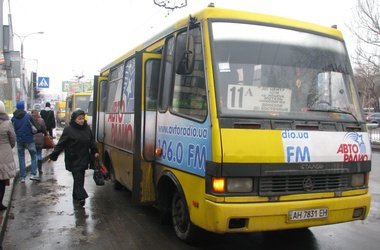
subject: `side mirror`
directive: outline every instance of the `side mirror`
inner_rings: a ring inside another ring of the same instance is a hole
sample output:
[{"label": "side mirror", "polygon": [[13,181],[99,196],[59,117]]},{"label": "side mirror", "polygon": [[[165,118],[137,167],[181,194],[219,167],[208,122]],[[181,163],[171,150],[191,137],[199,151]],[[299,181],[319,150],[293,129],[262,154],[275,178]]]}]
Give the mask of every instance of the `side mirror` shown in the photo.
[{"label": "side mirror", "polygon": [[177,38],[176,53],[176,73],[182,75],[192,74],[194,67],[194,58],[195,54],[194,47],[194,39],[192,35],[190,35],[187,31],[186,35],[181,35]]}]

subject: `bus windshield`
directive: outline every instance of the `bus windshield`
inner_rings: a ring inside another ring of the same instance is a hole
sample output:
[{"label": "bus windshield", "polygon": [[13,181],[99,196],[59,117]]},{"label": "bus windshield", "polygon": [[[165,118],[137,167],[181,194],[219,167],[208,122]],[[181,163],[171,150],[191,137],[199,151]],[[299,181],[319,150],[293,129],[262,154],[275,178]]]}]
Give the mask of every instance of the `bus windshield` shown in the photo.
[{"label": "bus windshield", "polygon": [[74,97],[76,98],[76,105],[75,110],[78,109],[80,109],[86,112],[87,114],[88,110],[88,107],[90,99],[90,95],[85,95],[87,96],[78,96]]},{"label": "bus windshield", "polygon": [[212,43],[215,84],[218,107],[218,113],[220,117],[246,117],[263,118],[316,120],[349,121],[362,120],[359,102],[355,91],[350,64],[343,41],[298,30],[291,30],[283,28],[242,23],[212,22]]}]

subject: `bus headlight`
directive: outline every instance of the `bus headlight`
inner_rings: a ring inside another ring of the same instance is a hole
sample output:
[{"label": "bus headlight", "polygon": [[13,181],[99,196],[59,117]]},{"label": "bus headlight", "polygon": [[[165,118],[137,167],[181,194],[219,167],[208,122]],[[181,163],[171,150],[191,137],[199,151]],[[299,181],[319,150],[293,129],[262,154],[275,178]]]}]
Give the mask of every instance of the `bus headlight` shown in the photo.
[{"label": "bus headlight", "polygon": [[227,181],[227,192],[252,192],[253,188],[253,182],[252,178],[228,178]]},{"label": "bus headlight", "polygon": [[362,173],[358,174],[353,174],[351,178],[351,183],[352,187],[356,187],[363,186],[365,183],[365,175]]}]

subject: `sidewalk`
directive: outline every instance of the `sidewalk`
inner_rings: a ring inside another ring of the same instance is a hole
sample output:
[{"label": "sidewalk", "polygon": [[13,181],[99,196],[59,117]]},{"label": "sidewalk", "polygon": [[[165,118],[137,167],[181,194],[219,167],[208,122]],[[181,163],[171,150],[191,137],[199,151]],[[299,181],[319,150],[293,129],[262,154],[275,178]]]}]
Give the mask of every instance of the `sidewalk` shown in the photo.
[{"label": "sidewalk", "polygon": [[[10,179],[10,185],[6,186],[4,195],[3,200],[3,204],[8,207],[6,210],[0,212],[0,246],[0,250],[2,249],[2,243],[5,231],[7,227],[7,222],[9,215],[9,210],[11,207],[11,201],[14,189],[14,184],[18,183],[19,175],[19,165],[17,151],[17,147],[13,147],[13,154],[16,165],[16,177],[12,179]],[[28,170],[29,171],[31,160],[29,152],[25,149],[25,160],[26,164],[27,174],[29,174]],[[47,156],[52,152],[52,149],[43,149],[42,152],[43,160],[45,161],[47,160]],[[55,129],[55,134],[56,138],[54,141],[56,144],[62,132],[62,129],[58,128],[59,129]]]},{"label": "sidewalk", "polygon": [[[5,232],[9,213],[9,209],[11,205],[11,201],[14,187],[14,184],[18,182],[19,172],[19,165],[17,153],[17,148],[15,147],[14,146],[13,151],[14,158],[16,165],[16,171],[17,169],[16,177],[12,179],[10,179],[10,185],[6,186],[3,200],[3,204],[8,207],[7,209],[1,212],[0,213],[0,225],[1,229],[0,236],[0,247]],[[29,169],[31,160],[29,152],[26,149],[25,154],[25,158],[27,172]],[[52,149],[47,150],[43,149],[42,154],[42,155],[45,161],[47,159],[46,158],[51,151],[52,153]]]}]

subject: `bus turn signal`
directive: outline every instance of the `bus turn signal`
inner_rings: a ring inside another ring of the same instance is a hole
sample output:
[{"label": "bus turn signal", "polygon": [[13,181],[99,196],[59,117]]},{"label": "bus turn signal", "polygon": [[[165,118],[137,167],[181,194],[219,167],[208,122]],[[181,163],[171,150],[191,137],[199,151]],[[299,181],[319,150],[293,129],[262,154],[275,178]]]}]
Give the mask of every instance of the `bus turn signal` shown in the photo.
[{"label": "bus turn signal", "polygon": [[213,178],[212,181],[212,185],[213,191],[217,193],[221,193],[225,192],[225,178]]}]

